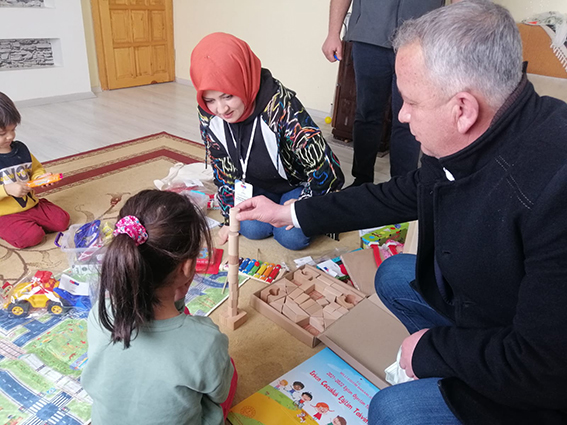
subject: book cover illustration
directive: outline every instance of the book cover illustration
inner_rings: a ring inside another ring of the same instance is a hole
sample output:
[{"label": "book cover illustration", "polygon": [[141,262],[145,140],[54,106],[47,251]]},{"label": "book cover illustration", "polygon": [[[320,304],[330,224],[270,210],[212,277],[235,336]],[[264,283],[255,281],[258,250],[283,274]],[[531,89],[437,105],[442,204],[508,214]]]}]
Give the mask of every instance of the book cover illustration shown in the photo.
[{"label": "book cover illustration", "polygon": [[279,425],[294,424],[323,425],[359,425],[368,423],[368,409],[371,399],[378,389],[328,348],[326,348],[232,408],[228,415],[229,422],[233,425]]},{"label": "book cover illustration", "polygon": [[[229,289],[227,284],[226,286],[228,272],[224,271],[214,274],[196,274],[187,294],[185,298],[185,304],[191,315],[203,316],[207,316],[213,312],[229,295]],[[245,283],[248,278],[239,275],[239,287]]]}]

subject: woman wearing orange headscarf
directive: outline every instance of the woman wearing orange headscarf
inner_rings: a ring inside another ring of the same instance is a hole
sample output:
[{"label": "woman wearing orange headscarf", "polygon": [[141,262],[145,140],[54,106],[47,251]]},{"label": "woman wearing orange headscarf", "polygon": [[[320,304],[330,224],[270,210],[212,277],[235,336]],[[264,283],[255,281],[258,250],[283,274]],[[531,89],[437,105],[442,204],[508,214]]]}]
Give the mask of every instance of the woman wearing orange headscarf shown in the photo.
[{"label": "woman wearing orange headscarf", "polygon": [[[243,200],[256,195],[263,195],[278,203],[324,194],[342,188],[344,177],[338,160],[324,139],[320,131],[294,93],[272,77],[270,71],[261,67],[261,63],[246,42],[226,33],[213,33],[202,39],[192,52],[190,73],[193,84],[197,91],[202,138],[206,146],[218,189],[217,197],[223,214],[227,220],[229,209]],[[273,235],[280,244],[289,249],[295,250],[305,248],[311,242],[300,229],[275,228],[269,224],[256,221],[241,222],[241,234],[250,239],[262,239]],[[221,231],[221,239],[226,238],[226,232]]]}]

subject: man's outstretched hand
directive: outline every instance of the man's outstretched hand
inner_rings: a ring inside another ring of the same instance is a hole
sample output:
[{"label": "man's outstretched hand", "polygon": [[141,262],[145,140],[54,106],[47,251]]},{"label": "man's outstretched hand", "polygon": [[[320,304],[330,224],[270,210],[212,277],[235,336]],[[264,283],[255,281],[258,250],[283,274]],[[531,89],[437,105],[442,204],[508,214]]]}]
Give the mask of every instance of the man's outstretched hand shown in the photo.
[{"label": "man's outstretched hand", "polygon": [[249,220],[256,220],[270,224],[276,227],[293,227],[291,212],[291,202],[284,205],[280,205],[275,203],[264,196],[256,196],[240,203],[237,206],[240,211],[237,215],[237,219],[240,221]]}]

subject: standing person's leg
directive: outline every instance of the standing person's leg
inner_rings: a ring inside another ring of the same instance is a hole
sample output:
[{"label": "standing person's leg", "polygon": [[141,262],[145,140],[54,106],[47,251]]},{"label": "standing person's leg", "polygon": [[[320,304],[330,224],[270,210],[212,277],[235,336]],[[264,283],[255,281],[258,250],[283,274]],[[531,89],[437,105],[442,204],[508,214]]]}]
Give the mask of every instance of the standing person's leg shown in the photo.
[{"label": "standing person's leg", "polygon": [[456,425],[461,423],[453,414],[445,402],[438,386],[439,378],[425,378],[388,387],[376,393],[369,406],[369,424],[404,425]]},{"label": "standing person's leg", "polygon": [[400,122],[398,115],[403,103],[401,96],[397,87],[395,74],[392,83],[392,128],[390,142],[390,173],[391,177],[404,175],[411,171],[415,170],[418,166],[421,146],[410,131],[409,124]]},{"label": "standing person's leg", "polygon": [[437,326],[449,326],[453,325],[449,320],[431,308],[423,298],[409,285],[415,278],[416,255],[399,254],[389,258],[380,265],[375,277],[375,284],[376,292],[385,305],[404,325],[410,333],[414,333],[422,329]]},{"label": "standing person's leg", "polygon": [[394,61],[394,53],[392,49],[386,48],[365,43],[354,42],[352,51],[356,85],[356,111],[353,129],[353,136],[354,150],[352,174],[355,178],[355,185],[374,181],[374,168],[376,157],[382,138],[385,111],[390,107],[388,101],[391,90]]},{"label": "standing person's leg", "polygon": [[[305,236],[301,229],[295,228],[288,230],[284,227],[278,228],[274,227],[273,230],[274,237],[278,243],[290,250],[300,250],[305,248],[310,245],[311,238]],[[295,189],[282,195],[278,203],[282,205],[287,201],[291,199],[298,199],[302,192],[302,186]]]}]

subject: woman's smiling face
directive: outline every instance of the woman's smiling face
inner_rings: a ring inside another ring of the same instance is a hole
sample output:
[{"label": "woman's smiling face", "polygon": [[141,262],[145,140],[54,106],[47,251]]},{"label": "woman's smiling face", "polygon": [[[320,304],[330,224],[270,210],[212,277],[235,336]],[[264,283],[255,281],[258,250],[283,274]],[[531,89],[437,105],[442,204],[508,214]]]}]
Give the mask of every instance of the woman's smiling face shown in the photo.
[{"label": "woman's smiling face", "polygon": [[203,92],[203,100],[211,112],[213,114],[221,118],[228,123],[235,123],[241,118],[247,106],[243,103],[242,99],[236,96],[212,90],[207,90]]}]

